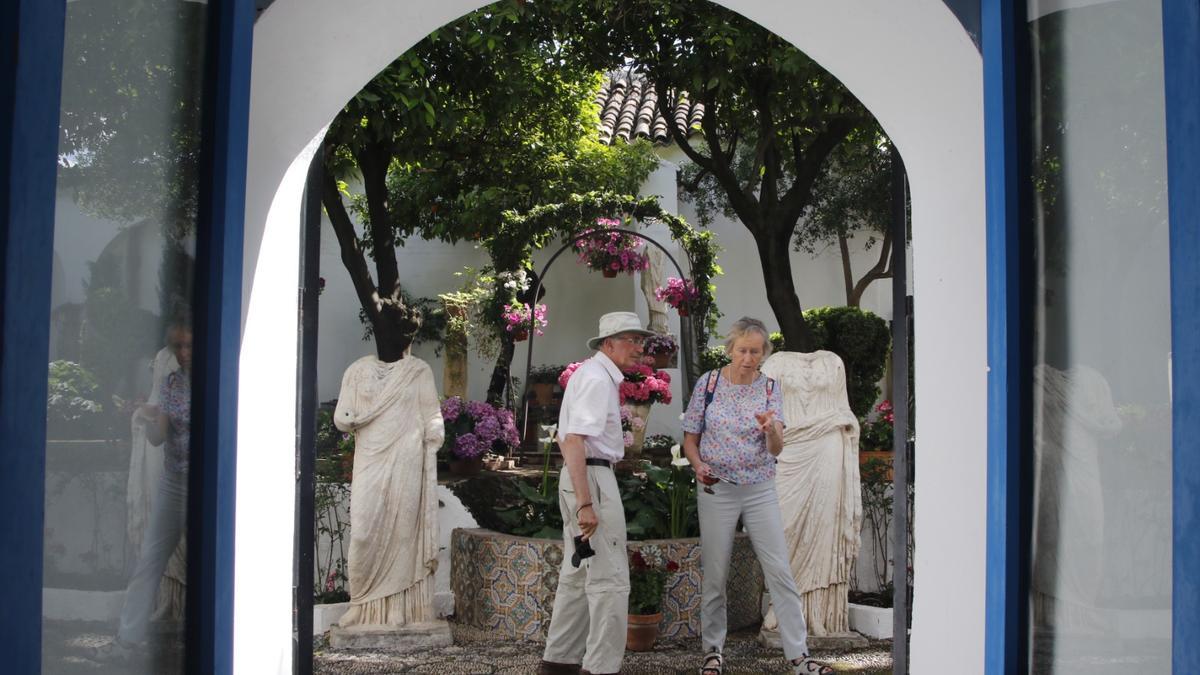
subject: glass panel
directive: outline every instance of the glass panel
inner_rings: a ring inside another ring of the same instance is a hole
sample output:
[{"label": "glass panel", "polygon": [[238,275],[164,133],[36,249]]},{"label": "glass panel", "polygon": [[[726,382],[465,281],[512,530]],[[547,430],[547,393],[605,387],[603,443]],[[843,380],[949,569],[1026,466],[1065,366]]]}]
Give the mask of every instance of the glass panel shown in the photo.
[{"label": "glass panel", "polygon": [[1171,506],[1170,319],[1161,13],[1159,0],[1034,2],[1029,9],[1033,65],[1032,115],[1037,283],[1033,383],[1035,472],[1031,590],[1031,673],[1171,673]]},{"label": "glass panel", "polygon": [[47,440],[43,672],[173,673],[183,671],[184,594],[188,577],[183,552],[190,417],[191,329],[202,79],[206,4],[185,1],[77,0],[67,5],[53,273]]}]

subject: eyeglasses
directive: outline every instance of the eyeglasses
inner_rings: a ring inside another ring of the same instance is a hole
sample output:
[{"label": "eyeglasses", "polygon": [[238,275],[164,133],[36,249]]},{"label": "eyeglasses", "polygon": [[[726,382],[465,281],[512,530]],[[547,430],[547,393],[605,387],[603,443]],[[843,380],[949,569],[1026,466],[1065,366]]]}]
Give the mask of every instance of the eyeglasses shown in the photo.
[{"label": "eyeglasses", "polygon": [[645,336],[616,336],[611,339],[621,341],[625,341],[638,346],[643,346],[645,342]]}]

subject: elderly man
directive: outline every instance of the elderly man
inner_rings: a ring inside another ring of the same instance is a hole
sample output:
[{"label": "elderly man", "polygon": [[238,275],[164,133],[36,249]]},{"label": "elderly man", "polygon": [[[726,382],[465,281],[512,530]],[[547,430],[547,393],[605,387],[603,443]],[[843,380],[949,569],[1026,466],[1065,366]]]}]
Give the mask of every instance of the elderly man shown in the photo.
[{"label": "elderly man", "polygon": [[564,523],[564,556],[540,674],[547,675],[586,673],[597,675],[619,672],[625,648],[629,584],[624,511],[611,465],[624,457],[618,388],[623,379],[622,370],[639,362],[645,337],[649,335],[634,312],[612,312],[600,317],[598,335],[587,342],[589,349],[599,350],[572,374],[565,391],[558,424],[558,440],[565,462],[559,484],[559,500]]}]

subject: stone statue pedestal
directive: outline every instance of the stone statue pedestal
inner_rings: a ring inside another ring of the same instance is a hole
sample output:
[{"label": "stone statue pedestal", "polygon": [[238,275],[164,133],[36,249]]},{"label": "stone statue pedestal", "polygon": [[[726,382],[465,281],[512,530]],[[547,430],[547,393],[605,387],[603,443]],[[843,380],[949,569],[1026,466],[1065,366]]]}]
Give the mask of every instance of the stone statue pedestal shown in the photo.
[{"label": "stone statue pedestal", "polygon": [[[851,631],[843,633],[839,633],[823,636],[817,636],[809,635],[807,639],[808,648],[812,651],[839,651],[860,648],[868,646],[869,642],[867,638],[856,632]],[[782,643],[778,632],[761,629],[758,636],[758,642],[765,647],[776,649],[782,649]]]},{"label": "stone statue pedestal", "polygon": [[452,634],[447,621],[443,620],[401,625],[362,625],[345,628],[336,625],[330,628],[330,646],[339,649],[367,649],[386,650],[392,652],[402,652],[420,649],[447,647],[453,644]]}]

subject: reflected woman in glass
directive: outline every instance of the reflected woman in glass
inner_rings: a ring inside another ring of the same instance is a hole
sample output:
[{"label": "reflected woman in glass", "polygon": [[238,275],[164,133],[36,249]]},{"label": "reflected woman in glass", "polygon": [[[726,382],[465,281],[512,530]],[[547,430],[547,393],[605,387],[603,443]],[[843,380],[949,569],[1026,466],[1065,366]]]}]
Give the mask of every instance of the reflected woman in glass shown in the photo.
[{"label": "reflected woman in glass", "polygon": [[166,377],[158,393],[158,404],[149,403],[142,406],[141,415],[150,422],[146,426],[147,441],[164,447],[164,465],[153,510],[150,516],[136,567],[127,589],[118,634],[112,642],[100,648],[95,656],[103,659],[124,660],[146,642],[148,629],[164,570],[184,531],[187,505],[187,476],[189,453],[192,347],[192,327],[186,320],[173,321],[168,332],[169,346],[180,367]]}]

